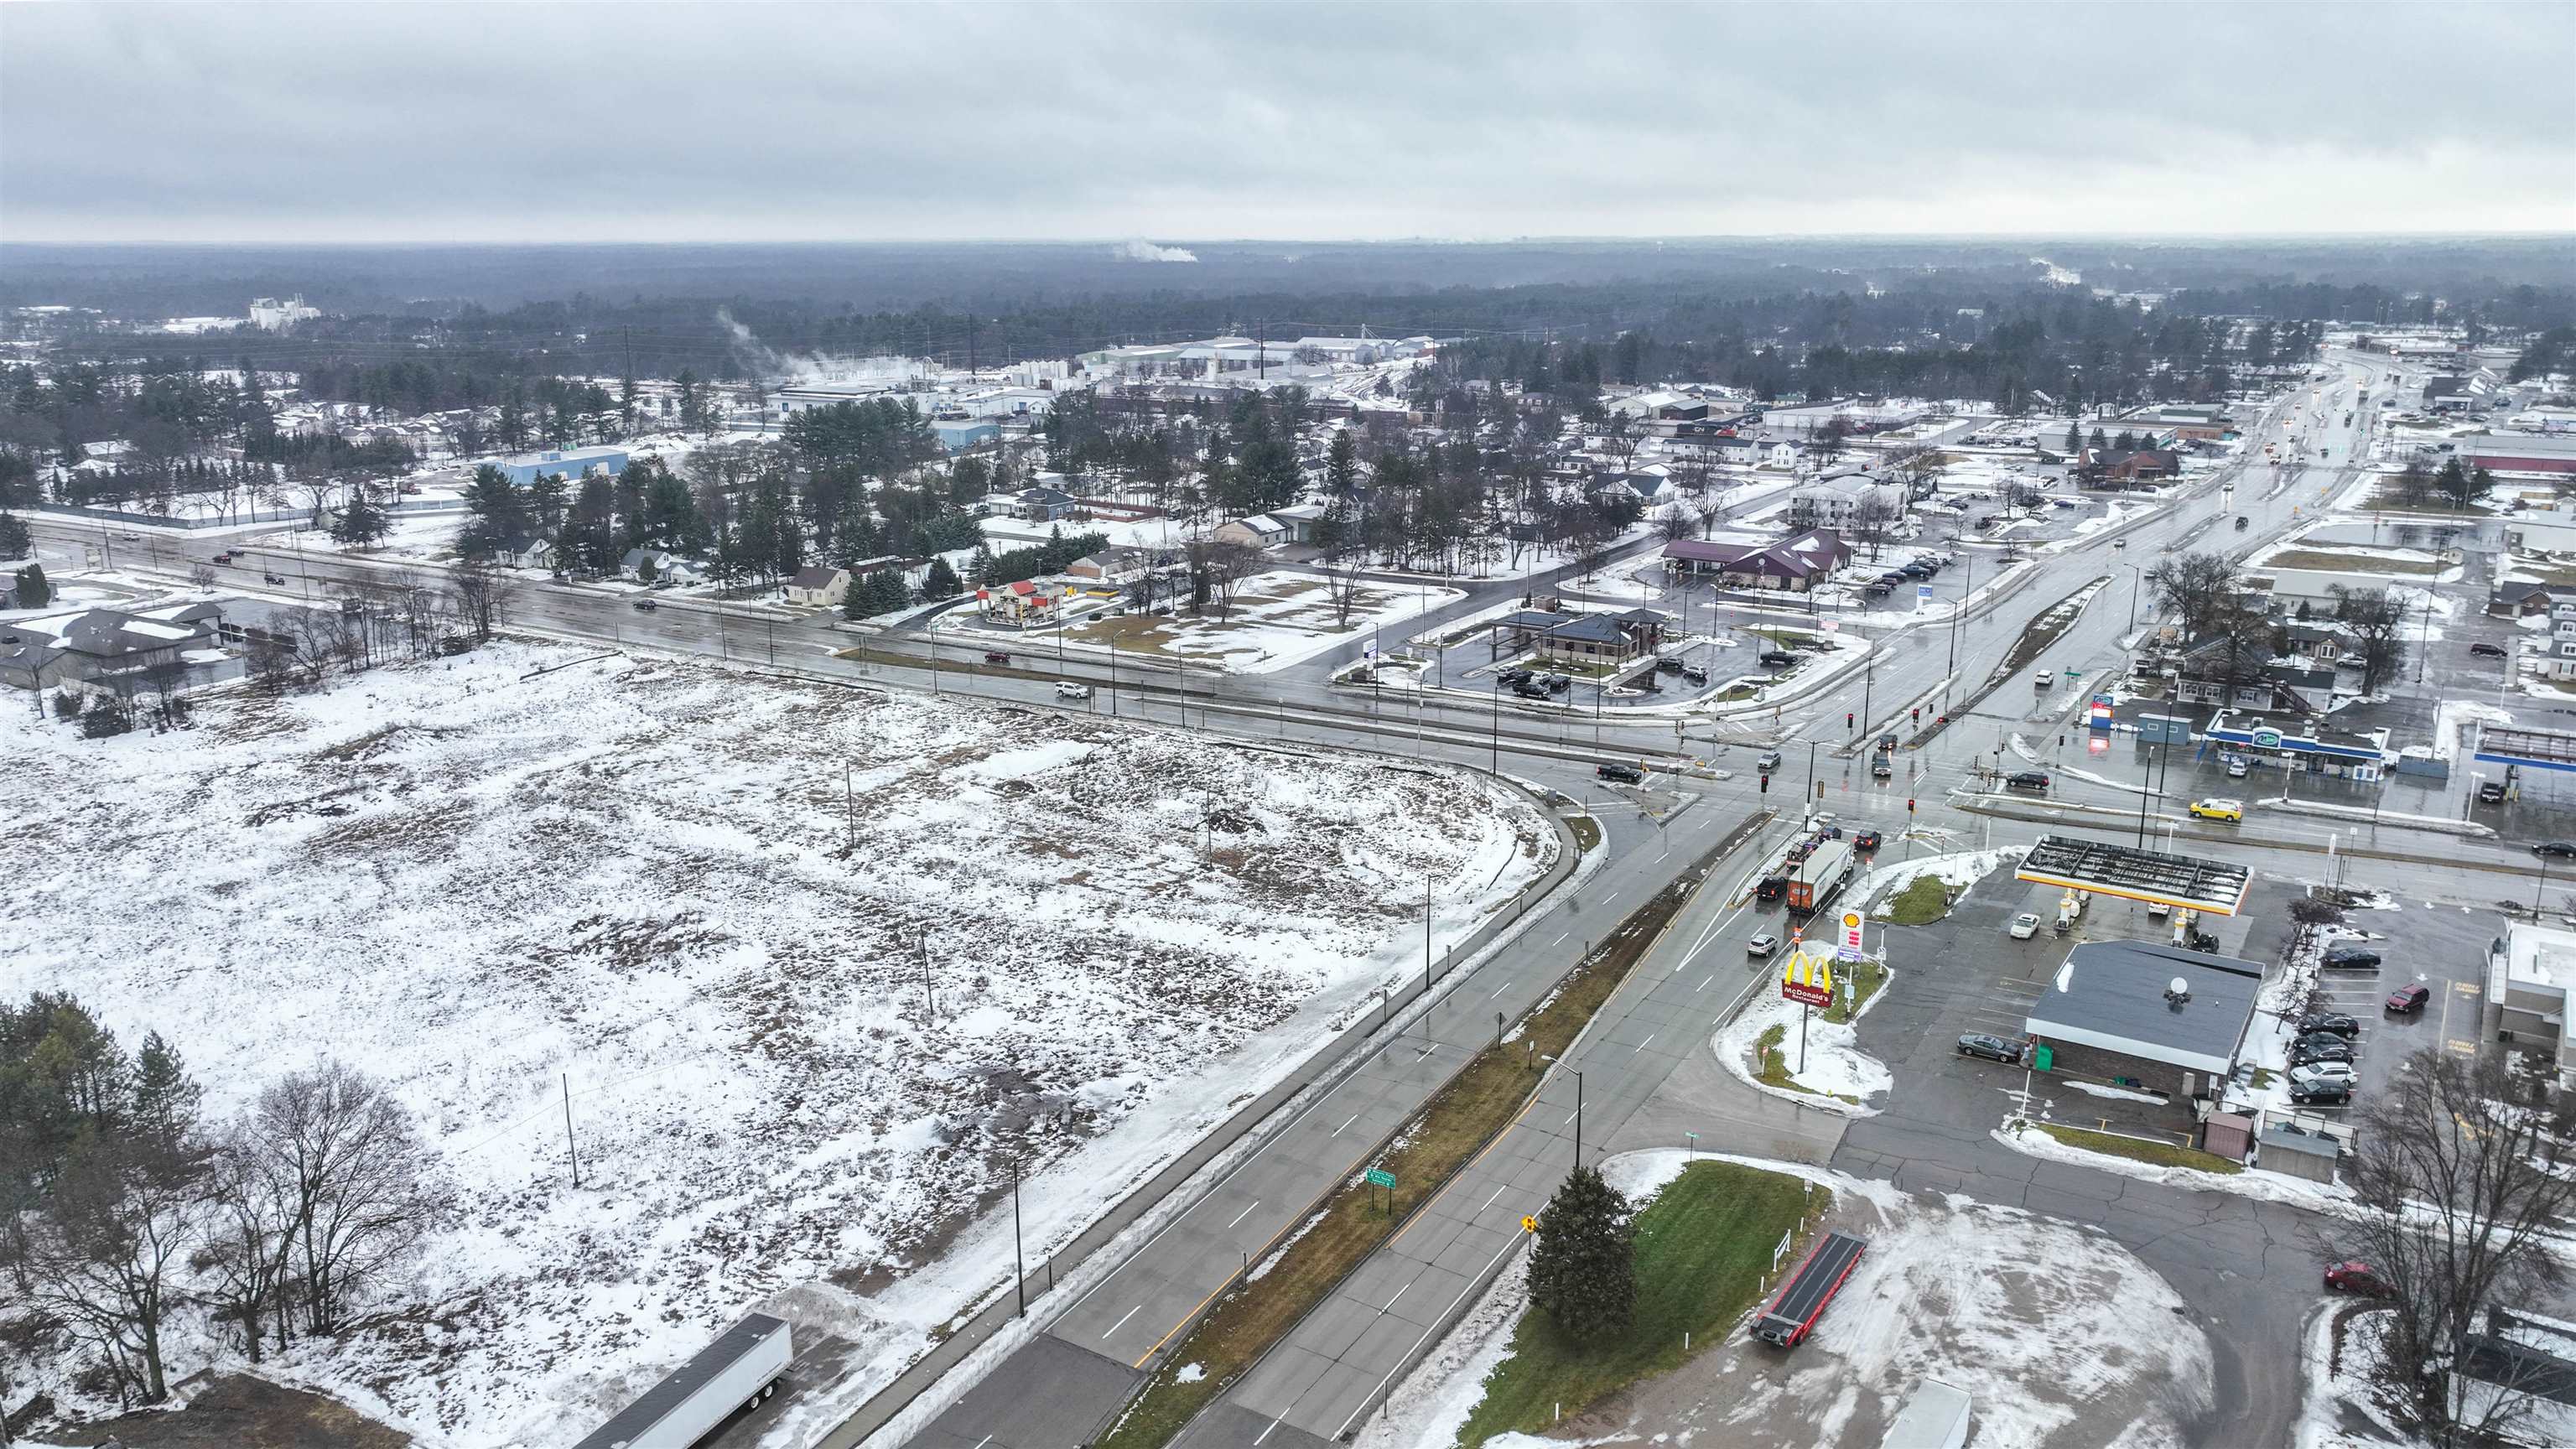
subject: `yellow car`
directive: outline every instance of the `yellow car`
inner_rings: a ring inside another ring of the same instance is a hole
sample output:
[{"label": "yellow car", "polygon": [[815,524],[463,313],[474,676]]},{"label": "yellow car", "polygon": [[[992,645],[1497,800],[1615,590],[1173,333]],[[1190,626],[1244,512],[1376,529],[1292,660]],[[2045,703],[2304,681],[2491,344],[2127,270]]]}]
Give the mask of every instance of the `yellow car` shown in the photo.
[{"label": "yellow car", "polygon": [[2195,818],[2241,823],[2243,816],[2242,801],[2217,797],[2194,801],[2189,808],[2190,815]]}]

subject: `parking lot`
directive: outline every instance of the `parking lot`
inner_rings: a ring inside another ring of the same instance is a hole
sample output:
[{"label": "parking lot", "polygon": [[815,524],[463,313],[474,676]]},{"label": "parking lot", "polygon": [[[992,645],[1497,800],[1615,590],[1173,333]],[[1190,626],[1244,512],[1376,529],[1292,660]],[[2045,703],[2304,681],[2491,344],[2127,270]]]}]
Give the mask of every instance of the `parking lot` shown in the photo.
[{"label": "parking lot", "polygon": [[[2422,901],[2407,901],[2390,910],[2358,910],[2348,913],[2348,929],[2367,934],[2338,938],[2379,952],[2382,962],[2370,970],[2321,970],[2312,1008],[2347,1013],[2359,1021],[2356,1105],[2367,1101],[2394,1078],[2407,1055],[2431,1047],[2472,1055],[2481,1048],[2484,961],[2487,945],[2504,931],[2504,916],[2490,911],[2427,907]],[[2420,1012],[2405,1016],[2382,1009],[2389,993],[2412,983],[2427,986],[2431,997]]]}]

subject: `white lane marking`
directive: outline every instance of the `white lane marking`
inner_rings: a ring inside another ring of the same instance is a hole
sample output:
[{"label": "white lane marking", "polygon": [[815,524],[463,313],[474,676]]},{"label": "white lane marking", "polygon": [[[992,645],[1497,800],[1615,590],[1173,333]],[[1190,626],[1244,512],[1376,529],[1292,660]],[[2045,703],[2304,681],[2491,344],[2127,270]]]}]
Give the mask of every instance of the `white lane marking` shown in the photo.
[{"label": "white lane marking", "polygon": [[1252,1445],[1256,1447],[1263,1443],[1278,1426],[1281,1421],[1273,1418],[1258,1437],[1251,1441]]},{"label": "white lane marking", "polygon": [[1361,1113],[1355,1112],[1352,1117],[1336,1128],[1327,1136],[1338,1136],[1339,1132],[1352,1124]]},{"label": "white lane marking", "polygon": [[1258,1205],[1260,1200],[1256,1199],[1226,1225],[1229,1229],[1237,1224]]},{"label": "white lane marking", "polygon": [[1641,1053],[1645,1046],[1650,1043],[1655,1033],[1650,1033],[1648,1037],[1643,1040],[1632,1050],[1632,1054]]},{"label": "white lane marking", "polygon": [[1137,1312],[1141,1310],[1141,1303],[1131,1309],[1107,1331],[1101,1336],[1105,1339],[1112,1337]]},{"label": "white lane marking", "polygon": [[1513,983],[1507,981],[1496,988],[1494,992],[1489,993],[1489,1000],[1497,997]]},{"label": "white lane marking", "polygon": [[1485,1204],[1481,1205],[1478,1211],[1481,1212],[1492,1205],[1498,1198],[1507,1185],[1496,1188]]},{"label": "white lane marking", "polygon": [[1400,1286],[1397,1294],[1392,1297],[1381,1311],[1386,1312],[1391,1310],[1395,1302],[1401,1298],[1411,1285],[1411,1279],[1405,1284]]},{"label": "white lane marking", "polygon": [[1703,989],[1714,979],[1713,975],[1703,979],[1699,986],[1694,988],[1695,993]]}]

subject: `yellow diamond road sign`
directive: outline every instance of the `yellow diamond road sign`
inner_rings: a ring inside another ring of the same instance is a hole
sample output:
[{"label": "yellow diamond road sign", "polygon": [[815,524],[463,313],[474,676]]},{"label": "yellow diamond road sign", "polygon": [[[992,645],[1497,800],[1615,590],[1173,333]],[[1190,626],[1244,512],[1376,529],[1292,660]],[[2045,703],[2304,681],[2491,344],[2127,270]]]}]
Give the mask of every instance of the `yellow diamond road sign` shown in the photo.
[{"label": "yellow diamond road sign", "polygon": [[1537,1225],[1537,1219],[1533,1216],[1526,1215],[1520,1220],[1525,1232],[1534,1232]]}]

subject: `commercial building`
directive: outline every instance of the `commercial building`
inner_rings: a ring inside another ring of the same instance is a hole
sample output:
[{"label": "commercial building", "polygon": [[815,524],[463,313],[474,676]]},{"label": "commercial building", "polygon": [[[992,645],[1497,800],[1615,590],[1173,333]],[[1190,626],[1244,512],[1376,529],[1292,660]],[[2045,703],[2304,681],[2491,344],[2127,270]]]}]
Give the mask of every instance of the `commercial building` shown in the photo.
[{"label": "commercial building", "polygon": [[220,611],[212,603],[169,606],[139,613],[96,608],[0,622],[0,684],[39,690],[78,681],[131,673],[181,661],[188,650],[213,647],[221,621]]},{"label": "commercial building", "polygon": [[2487,468],[2490,472],[2576,473],[2576,434],[2481,434],[2457,439],[2456,451],[2466,466]]},{"label": "commercial building", "polygon": [[248,319],[255,327],[270,331],[288,330],[300,322],[319,317],[318,309],[306,305],[302,297],[298,295],[282,301],[271,298],[260,298],[253,301],[248,310]]},{"label": "commercial building", "polygon": [[1714,574],[1724,586],[1807,592],[1851,560],[1851,550],[1836,533],[1825,530],[1810,530],[1767,544],[1721,543],[1686,539],[1669,542],[1663,552],[1668,568],[1700,575]]},{"label": "commercial building", "polygon": [[2035,1044],[2034,1063],[2040,1070],[2158,1093],[2181,1106],[2206,1101],[2234,1074],[2253,1015],[2264,974],[2261,964],[2153,942],[2107,941],[2075,946],[2028,1010],[2024,1029]]},{"label": "commercial building", "polygon": [[2576,930],[2515,921],[2490,946],[2484,995],[2496,1009],[2491,1020],[2493,1039],[2517,1052],[2542,1059],[2564,1080],[2576,1066],[2570,1057],[2565,1027],[2570,985],[2576,985]]},{"label": "commercial building", "polygon": [[523,487],[532,485],[539,476],[560,476],[574,482],[595,470],[615,476],[623,473],[630,455],[623,449],[608,447],[590,447],[564,450],[549,450],[498,459],[492,464],[514,484]]}]

